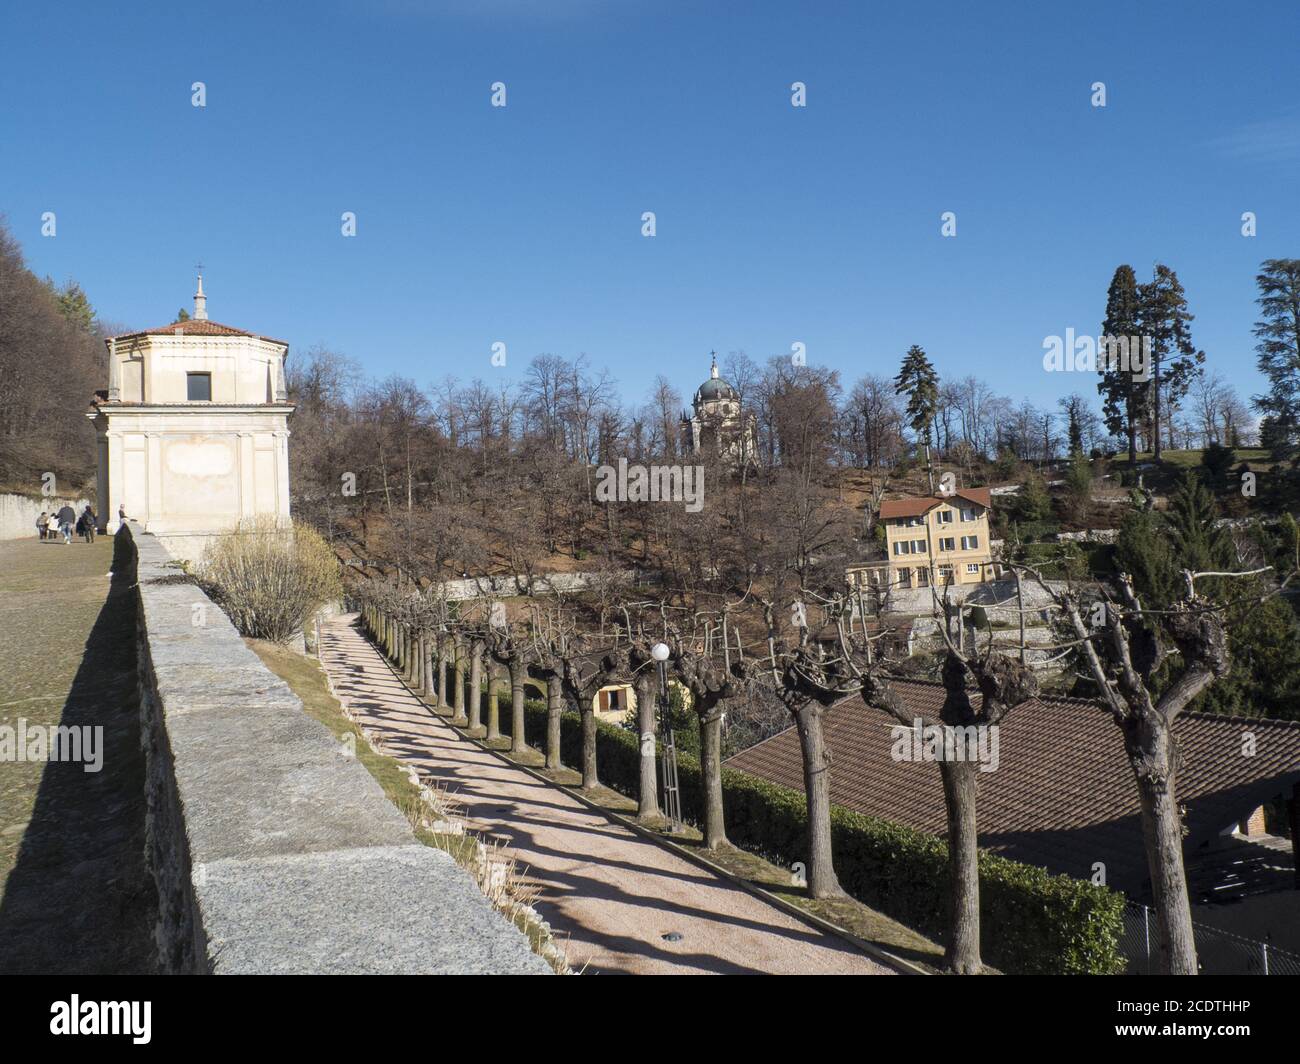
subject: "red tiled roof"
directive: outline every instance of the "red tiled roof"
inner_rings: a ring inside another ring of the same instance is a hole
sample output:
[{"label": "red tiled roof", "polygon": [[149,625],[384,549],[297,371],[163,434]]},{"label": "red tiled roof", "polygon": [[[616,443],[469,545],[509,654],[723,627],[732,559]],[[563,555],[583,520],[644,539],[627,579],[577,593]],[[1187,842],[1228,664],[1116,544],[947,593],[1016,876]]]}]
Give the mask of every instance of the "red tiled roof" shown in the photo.
[{"label": "red tiled roof", "polygon": [[119,340],[148,335],[159,335],[174,334],[179,330],[185,335],[208,336],[243,336],[259,338],[273,343],[287,345],[285,341],[253,333],[207,319],[192,319],[185,321],[177,321],[167,325],[118,335],[110,338]]},{"label": "red tiled roof", "polygon": [[924,496],[885,500],[881,503],[879,517],[883,519],[920,516],[937,506],[951,499],[960,498],[987,508],[991,507],[991,493],[989,488],[958,488],[952,496]]},{"label": "red tiled roof", "polygon": [[[1009,857],[1082,878],[1091,877],[1094,862],[1104,862],[1109,885],[1136,895],[1144,892],[1148,873],[1140,825],[1137,789],[1118,728],[1098,704],[1078,699],[1038,698],[1015,708],[1000,725],[998,770],[979,774],[978,821],[981,846]],[[1289,792],[1300,779],[1300,723],[1185,712],[1173,729],[1183,755],[1176,795],[1188,806],[1186,846],[1189,856],[1262,803]],[[827,743],[832,753],[831,796],[833,803],[934,834],[947,830],[940,771],[936,763],[894,761],[891,756],[893,717],[869,707],[856,694],[837,703],[824,717]],[[726,766],[802,791],[801,745],[793,727],[727,760]],[[938,683],[899,681],[894,685],[921,716],[935,717],[945,693]],[[1249,730],[1256,736],[1256,756],[1242,756],[1242,735]]]}]

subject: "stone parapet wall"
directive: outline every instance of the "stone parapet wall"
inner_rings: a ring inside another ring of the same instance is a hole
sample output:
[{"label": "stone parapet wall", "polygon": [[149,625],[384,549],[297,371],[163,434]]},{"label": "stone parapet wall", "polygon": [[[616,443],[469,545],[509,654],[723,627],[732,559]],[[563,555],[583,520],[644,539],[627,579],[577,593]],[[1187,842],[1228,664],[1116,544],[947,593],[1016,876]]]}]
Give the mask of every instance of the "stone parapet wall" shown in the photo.
[{"label": "stone parapet wall", "polygon": [[138,663],[147,769],[147,861],[160,897],[156,938],[161,970],[190,973],[548,973],[551,969],[516,928],[494,910],[471,877],[443,851],[423,845],[368,771],[305,711],[299,699],[248,648],[225,616],[182,572],[158,540],[130,521],[119,534],[118,565],[133,565],[139,602]]}]

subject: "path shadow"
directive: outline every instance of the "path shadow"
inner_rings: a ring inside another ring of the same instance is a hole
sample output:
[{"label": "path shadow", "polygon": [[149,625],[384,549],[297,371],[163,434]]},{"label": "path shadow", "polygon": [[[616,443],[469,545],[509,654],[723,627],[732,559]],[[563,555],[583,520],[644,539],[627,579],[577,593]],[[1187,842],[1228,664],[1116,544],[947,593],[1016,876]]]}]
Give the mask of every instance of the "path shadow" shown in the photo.
[{"label": "path shadow", "polygon": [[145,762],[141,746],[136,666],[136,599],[129,541],[119,537],[114,544],[114,574],[106,600],[92,628],[61,714],[60,727],[103,727],[101,770],[87,773],[84,763],[47,761],[41,776],[32,816],[0,902],[0,973],[97,974],[144,973],[154,971],[154,930],[157,907],[156,892],[145,865]]}]

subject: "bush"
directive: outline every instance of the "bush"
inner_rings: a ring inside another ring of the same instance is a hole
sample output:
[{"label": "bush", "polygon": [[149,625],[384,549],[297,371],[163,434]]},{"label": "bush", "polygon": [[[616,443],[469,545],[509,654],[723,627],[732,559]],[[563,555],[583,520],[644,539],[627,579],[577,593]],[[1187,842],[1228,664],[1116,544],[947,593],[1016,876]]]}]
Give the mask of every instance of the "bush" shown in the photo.
[{"label": "bush", "polygon": [[286,527],[271,516],[264,515],[242,521],[233,532],[214,538],[205,552],[197,573],[198,580],[213,601],[221,607],[242,635],[283,643],[300,630],[323,604],[342,595],[338,563],[328,543],[313,529],[301,523]]},{"label": "bush", "polygon": [[[982,955],[988,963],[1011,974],[1114,974],[1124,967],[1117,945],[1122,928],[1123,896],[1106,888],[980,851]],[[947,846],[943,838],[836,806],[831,809],[836,871],[844,888],[858,900],[940,941],[949,932]],[[804,794],[735,770],[722,770],[727,834],[732,842],[784,865],[806,860],[806,802]],[[639,780],[639,744],[636,734],[598,721],[597,754],[601,782],[634,798]],[[703,796],[699,759],[678,749],[678,774],[683,816],[697,823],[702,820]],[[561,717],[561,756],[570,766],[581,762],[581,718],[570,710]],[[526,704],[526,737],[533,746],[544,744],[546,712],[543,702]]]},{"label": "bush", "polygon": [[1213,491],[1221,492],[1225,489],[1228,476],[1234,461],[1234,454],[1232,449],[1214,441],[1202,452],[1201,465],[1206,471],[1209,482]]}]

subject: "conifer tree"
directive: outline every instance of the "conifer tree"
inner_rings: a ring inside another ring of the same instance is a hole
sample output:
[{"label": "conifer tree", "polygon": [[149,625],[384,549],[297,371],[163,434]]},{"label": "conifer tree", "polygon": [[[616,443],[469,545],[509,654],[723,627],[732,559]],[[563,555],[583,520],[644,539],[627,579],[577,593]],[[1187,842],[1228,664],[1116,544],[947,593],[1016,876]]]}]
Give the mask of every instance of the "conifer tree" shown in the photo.
[{"label": "conifer tree", "polygon": [[[1136,380],[1129,368],[1106,357],[1107,351],[1103,344],[1099,367],[1102,376],[1097,388],[1103,399],[1103,413],[1105,424],[1112,435],[1128,438],[1130,467],[1136,463],[1138,426],[1144,412],[1147,396],[1147,382]],[[1127,338],[1130,343],[1139,342],[1140,328],[1140,298],[1133,267],[1121,264],[1115,271],[1108,292],[1105,317],[1102,326],[1103,340],[1121,340]],[[1119,347],[1112,347],[1109,352],[1117,354]]]},{"label": "conifer tree", "polygon": [[1270,419],[1272,437],[1267,445],[1280,452],[1289,450],[1300,426],[1300,259],[1271,259],[1264,262],[1256,279],[1260,294],[1257,301],[1263,317],[1255,325],[1257,366],[1269,381],[1268,393],[1253,398],[1255,407]]},{"label": "conifer tree", "polygon": [[938,407],[938,379],[936,371],[921,347],[913,344],[907,351],[898,374],[894,381],[896,394],[908,396],[906,411],[910,426],[916,434],[918,449],[924,447],[928,468],[932,424]]},{"label": "conifer tree", "polygon": [[1158,462],[1162,454],[1161,421],[1171,421],[1173,409],[1185,394],[1206,356],[1195,349],[1191,339],[1190,324],[1195,318],[1189,311],[1185,292],[1175,272],[1164,264],[1156,264],[1153,280],[1139,287],[1141,335],[1150,339],[1149,391],[1153,458]]}]

